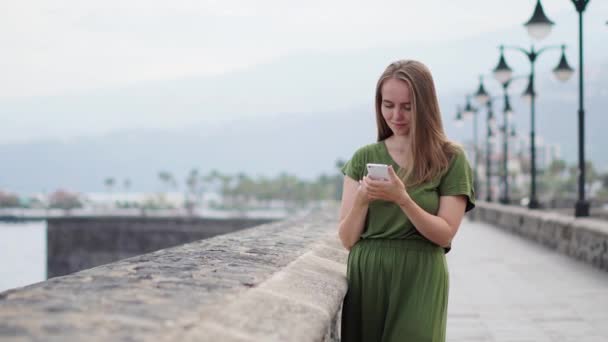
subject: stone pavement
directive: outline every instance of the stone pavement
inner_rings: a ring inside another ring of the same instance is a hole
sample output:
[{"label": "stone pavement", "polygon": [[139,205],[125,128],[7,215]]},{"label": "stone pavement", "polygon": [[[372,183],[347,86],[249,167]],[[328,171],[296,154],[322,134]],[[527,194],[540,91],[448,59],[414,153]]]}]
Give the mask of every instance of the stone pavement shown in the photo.
[{"label": "stone pavement", "polygon": [[465,220],[452,244],[453,248],[447,256],[450,275],[450,290],[447,334],[449,342],[474,342],[478,341],[507,342],[543,342],[548,341],[571,342],[608,342],[608,273],[488,224]]}]

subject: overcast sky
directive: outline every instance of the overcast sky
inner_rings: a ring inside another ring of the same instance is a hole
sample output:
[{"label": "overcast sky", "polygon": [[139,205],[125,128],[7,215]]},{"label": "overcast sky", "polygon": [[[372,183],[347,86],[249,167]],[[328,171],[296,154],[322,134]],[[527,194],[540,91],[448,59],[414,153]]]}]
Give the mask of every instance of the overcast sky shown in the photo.
[{"label": "overcast sky", "polygon": [[[327,51],[344,50],[418,41],[440,41],[463,38],[484,32],[519,25],[531,14],[535,0],[490,1],[484,0],[387,0],[383,1],[327,0],[292,1],[278,0],[199,0],[193,1],[121,0],[88,1],[76,0],[0,1],[0,41],[3,53],[0,59],[0,96],[4,98],[43,95],[65,94],[92,88],[101,88],[137,82],[225,72],[258,64],[303,51]],[[555,16],[565,11],[574,12],[571,2],[566,0],[544,0],[547,14]]]}]

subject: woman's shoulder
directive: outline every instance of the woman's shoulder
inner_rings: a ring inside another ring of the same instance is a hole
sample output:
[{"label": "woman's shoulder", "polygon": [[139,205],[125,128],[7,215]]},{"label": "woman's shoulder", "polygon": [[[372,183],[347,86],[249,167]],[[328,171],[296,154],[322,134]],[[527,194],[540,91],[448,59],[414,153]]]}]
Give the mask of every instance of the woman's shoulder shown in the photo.
[{"label": "woman's shoulder", "polygon": [[460,144],[451,141],[447,148],[446,153],[449,161],[447,166],[442,173],[443,177],[453,173],[458,170],[469,169],[471,168],[467,155],[465,148]]},{"label": "woman's shoulder", "polygon": [[466,152],[464,148],[461,144],[454,142],[451,141],[447,144],[446,149],[446,153],[448,157],[449,162],[449,166],[454,165],[452,164],[460,162],[467,160],[467,156]]},{"label": "woman's shoulder", "polygon": [[381,147],[382,142],[374,142],[376,143],[371,143],[363,145],[359,147],[355,150],[354,155],[360,157],[372,155],[378,153],[382,147],[382,145]]}]

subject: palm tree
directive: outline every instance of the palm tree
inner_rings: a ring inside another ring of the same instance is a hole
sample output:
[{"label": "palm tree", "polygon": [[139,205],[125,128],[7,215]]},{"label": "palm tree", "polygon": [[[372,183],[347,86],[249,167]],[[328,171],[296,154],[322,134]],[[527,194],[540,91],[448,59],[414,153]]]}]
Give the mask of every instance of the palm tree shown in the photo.
[{"label": "palm tree", "polygon": [[115,184],[115,178],[111,177],[109,177],[104,180],[104,184],[108,191],[110,193]]},{"label": "palm tree", "polygon": [[227,202],[229,202],[231,206],[233,202],[233,199],[231,185],[233,178],[231,175],[220,174],[219,177],[220,182],[221,180],[221,187],[222,201],[225,206]]},{"label": "palm tree", "polygon": [[111,177],[109,177],[104,180],[104,184],[106,187],[108,191],[109,197],[109,199],[112,204],[113,207],[115,203],[113,202],[112,190],[113,188],[116,183],[116,182],[115,178]]},{"label": "palm tree", "polygon": [[175,179],[171,173],[166,171],[160,171],[158,175],[162,183],[166,186],[167,190],[167,191],[171,188],[177,188],[177,183]]},{"label": "palm tree", "polygon": [[198,201],[200,197],[199,190],[199,173],[197,169],[193,168],[189,173],[186,179],[186,186],[188,191],[186,193],[186,201],[185,205],[189,215],[192,216],[194,209],[197,205]]},{"label": "palm tree", "polygon": [[125,192],[129,192],[130,189],[132,184],[130,179],[126,178],[123,182],[123,186],[125,190]]},{"label": "palm tree", "polygon": [[344,179],[342,175],[341,170],[344,166],[346,163],[345,161],[341,159],[337,159],[335,165],[339,172],[334,178],[335,179],[334,184],[335,193],[334,199],[339,200],[341,199],[343,188],[343,183]]}]

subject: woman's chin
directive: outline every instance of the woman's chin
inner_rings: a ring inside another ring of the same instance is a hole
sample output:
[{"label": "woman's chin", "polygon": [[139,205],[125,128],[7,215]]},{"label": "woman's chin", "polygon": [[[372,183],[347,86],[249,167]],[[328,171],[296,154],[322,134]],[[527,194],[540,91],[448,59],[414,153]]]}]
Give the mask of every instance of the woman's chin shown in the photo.
[{"label": "woman's chin", "polygon": [[409,128],[405,128],[407,129],[393,129],[392,131],[394,135],[399,136],[409,136],[410,132]]}]

